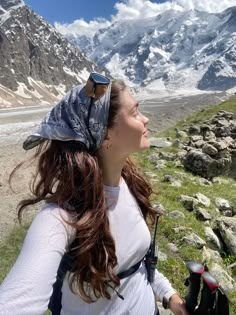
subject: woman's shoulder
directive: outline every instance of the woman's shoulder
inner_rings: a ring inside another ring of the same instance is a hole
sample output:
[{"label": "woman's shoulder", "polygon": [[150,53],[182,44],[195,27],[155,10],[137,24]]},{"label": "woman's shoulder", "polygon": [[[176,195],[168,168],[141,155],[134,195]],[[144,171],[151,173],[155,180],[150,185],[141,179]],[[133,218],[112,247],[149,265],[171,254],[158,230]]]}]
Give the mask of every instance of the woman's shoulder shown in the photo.
[{"label": "woman's shoulder", "polygon": [[60,207],[59,206],[57,203],[53,203],[45,202],[41,207],[39,214],[47,216],[52,216],[56,218],[62,217],[69,220],[72,220],[72,218],[68,211]]},{"label": "woman's shoulder", "polygon": [[69,212],[59,207],[58,204],[54,203],[45,203],[37,214],[33,221],[33,225],[36,226],[40,225],[42,229],[42,227],[48,231],[58,231],[58,233],[62,233],[67,237],[69,242],[74,238],[75,234],[75,230],[72,226],[71,223],[73,223],[73,219]]}]

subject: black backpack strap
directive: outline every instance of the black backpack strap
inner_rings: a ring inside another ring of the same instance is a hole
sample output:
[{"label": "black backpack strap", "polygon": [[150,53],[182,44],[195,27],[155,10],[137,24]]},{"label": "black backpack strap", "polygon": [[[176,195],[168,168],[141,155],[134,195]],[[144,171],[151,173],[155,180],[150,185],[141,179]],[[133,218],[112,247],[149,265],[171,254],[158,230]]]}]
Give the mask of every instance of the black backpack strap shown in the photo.
[{"label": "black backpack strap", "polygon": [[52,315],[60,315],[62,306],[61,303],[62,297],[62,293],[61,291],[63,283],[66,273],[72,269],[72,265],[73,261],[74,258],[73,253],[74,248],[78,245],[78,240],[76,239],[71,243],[69,251],[64,254],[59,265],[58,269],[55,283],[53,285],[53,292],[50,298],[49,304],[48,305],[48,309],[51,311]]},{"label": "black backpack strap", "polygon": [[141,260],[137,263],[129,268],[129,269],[124,271],[117,274],[117,276],[120,280],[130,276],[131,275],[136,272],[139,268],[143,259]]},{"label": "black backpack strap", "polygon": [[[64,254],[60,263],[57,274],[55,283],[53,285],[53,292],[50,299],[48,306],[48,309],[51,311],[52,315],[60,315],[61,310],[62,306],[61,303],[62,297],[62,293],[61,291],[63,283],[65,276],[68,271],[71,271],[73,263],[74,257],[73,253],[78,245],[78,241],[79,240],[75,239],[70,246],[70,247],[69,251]],[[144,258],[142,258],[139,262],[129,268],[129,269],[119,273],[117,275],[119,279],[123,279],[130,276],[138,270]],[[119,297],[124,298],[111,286],[110,286],[118,295]]]}]

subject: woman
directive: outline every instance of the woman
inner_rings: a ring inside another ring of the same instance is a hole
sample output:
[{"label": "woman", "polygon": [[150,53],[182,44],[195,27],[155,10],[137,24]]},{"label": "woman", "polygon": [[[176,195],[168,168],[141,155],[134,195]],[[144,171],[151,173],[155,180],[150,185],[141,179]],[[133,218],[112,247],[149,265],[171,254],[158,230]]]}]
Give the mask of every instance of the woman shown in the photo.
[{"label": "woman", "polygon": [[[25,141],[24,148],[29,149],[39,145],[34,157],[38,159],[37,173],[34,178],[33,187],[34,196],[30,199],[20,202],[19,217],[26,206],[44,201],[45,205],[36,217],[28,230],[21,252],[14,266],[0,287],[0,315],[42,315],[47,309],[58,268],[63,255],[75,240],[77,245],[73,247],[74,256],[71,272],[67,273],[62,286],[61,314],[66,315],[116,314],[151,315],[157,314],[156,298],[166,301],[175,315],[187,315],[184,303],[166,278],[156,270],[152,285],[147,281],[147,272],[143,258],[148,251],[151,239],[146,220],[154,215],[149,199],[152,192],[151,188],[144,178],[139,174],[129,158],[130,153],[141,151],[149,147],[147,125],[149,119],[140,113],[137,102],[122,81],[112,81],[96,73],[92,73],[86,85],[81,85],[71,90],[52,110],[44,119],[36,132]],[[117,275],[124,271],[131,270],[134,265],[139,267],[127,277],[120,279]]]}]

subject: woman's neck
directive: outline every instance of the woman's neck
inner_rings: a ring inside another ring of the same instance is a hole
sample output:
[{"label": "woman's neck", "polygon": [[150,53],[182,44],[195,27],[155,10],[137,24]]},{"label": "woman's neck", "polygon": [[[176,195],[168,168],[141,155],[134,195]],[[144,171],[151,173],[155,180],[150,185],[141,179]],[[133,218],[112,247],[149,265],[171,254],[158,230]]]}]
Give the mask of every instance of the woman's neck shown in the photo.
[{"label": "woman's neck", "polygon": [[108,186],[115,187],[119,186],[122,180],[121,176],[123,167],[125,163],[125,160],[120,160],[122,161],[117,161],[109,162],[109,164],[107,160],[107,162],[103,161],[102,165],[103,181],[104,185]]}]

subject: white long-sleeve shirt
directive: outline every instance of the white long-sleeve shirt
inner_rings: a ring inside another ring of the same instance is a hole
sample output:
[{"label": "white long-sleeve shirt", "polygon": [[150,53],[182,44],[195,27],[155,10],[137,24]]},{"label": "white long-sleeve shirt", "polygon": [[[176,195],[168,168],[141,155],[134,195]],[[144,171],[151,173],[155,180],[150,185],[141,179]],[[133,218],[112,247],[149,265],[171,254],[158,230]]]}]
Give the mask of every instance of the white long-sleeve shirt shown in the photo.
[{"label": "white long-sleeve shirt", "polygon": [[[67,220],[71,219],[66,211],[61,209],[55,204],[46,204],[33,221],[25,238],[21,252],[16,262],[0,287],[0,315],[43,315],[47,308],[52,291],[52,286],[55,281],[59,264],[63,255],[74,238],[75,231],[62,220],[61,215]],[[162,299],[165,294],[170,296],[175,292],[168,280],[156,270],[154,281],[151,286],[147,279],[147,272],[143,262],[138,270],[131,276],[122,280],[118,289],[120,294],[124,296],[124,300],[120,299],[115,292],[111,290],[112,296],[110,300],[102,298],[91,304],[85,303],[79,295],[73,294],[69,288],[67,275],[64,279],[62,290],[62,306],[61,315],[154,315],[156,311],[155,297]],[[151,239],[150,234],[142,214],[135,199],[130,192],[124,179],[119,187],[112,187],[104,186],[107,200],[109,221],[112,235],[115,241],[116,253],[118,261],[117,272],[126,270],[142,259],[148,250]]]}]

